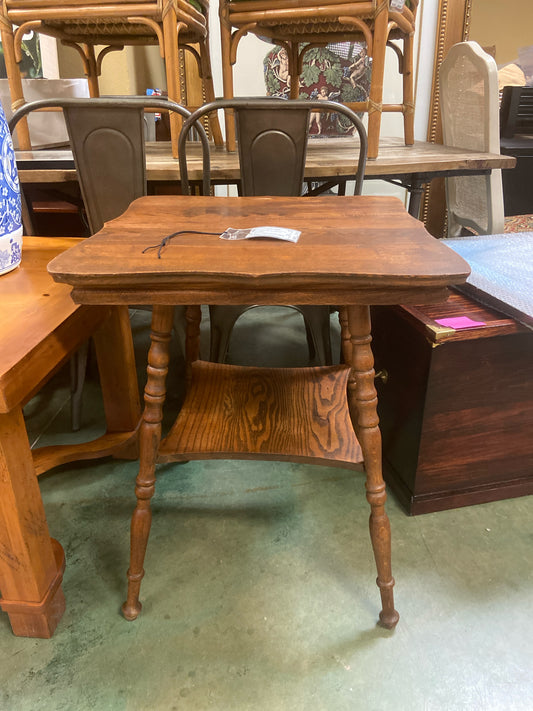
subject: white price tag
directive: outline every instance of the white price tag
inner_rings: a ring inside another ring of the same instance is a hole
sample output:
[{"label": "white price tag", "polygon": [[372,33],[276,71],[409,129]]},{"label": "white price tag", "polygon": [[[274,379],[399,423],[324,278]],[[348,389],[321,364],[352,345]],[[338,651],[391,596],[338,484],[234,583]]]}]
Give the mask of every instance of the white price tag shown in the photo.
[{"label": "white price tag", "polygon": [[298,241],[301,232],[293,229],[271,226],[262,226],[246,229],[241,229],[227,228],[220,236],[221,239],[228,240],[258,239],[272,239],[292,242],[295,243]]}]

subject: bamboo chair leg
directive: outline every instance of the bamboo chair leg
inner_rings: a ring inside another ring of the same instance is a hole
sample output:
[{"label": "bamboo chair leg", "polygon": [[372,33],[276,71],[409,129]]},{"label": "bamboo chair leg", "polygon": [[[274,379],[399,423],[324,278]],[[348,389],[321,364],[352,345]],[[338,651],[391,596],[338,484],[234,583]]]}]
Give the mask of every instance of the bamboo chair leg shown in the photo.
[{"label": "bamboo chair leg", "polygon": [[413,57],[414,53],[413,49],[413,36],[410,35],[405,38],[404,43],[403,83],[404,126],[404,139],[406,145],[414,145],[414,93],[413,70]]},{"label": "bamboo chair leg", "polygon": [[368,121],[368,159],[377,159],[379,148],[379,141],[382,113],[383,85],[385,66],[386,45],[388,33],[388,14],[385,2],[377,12],[374,25],[374,37],[372,53],[372,72],[369,98]]},{"label": "bamboo chair leg", "polygon": [[298,99],[299,95],[299,81],[300,77],[299,68],[299,42],[290,42],[288,50],[289,76],[290,76],[290,99]]},{"label": "bamboo chair leg", "polygon": [[[16,60],[15,53],[13,31],[7,29],[7,25],[1,24],[2,29],[0,34],[2,44],[11,99],[11,105],[13,112],[21,107],[25,102],[19,65]],[[22,150],[31,150],[31,142],[27,118],[23,118],[18,124],[16,129],[19,147]]]},{"label": "bamboo chair leg", "polygon": [[[208,40],[206,37],[206,40],[199,43],[200,50],[202,82],[207,103],[214,101],[215,96],[209,51]],[[224,141],[217,113],[213,112],[209,117],[209,122],[214,142],[217,147],[223,147]]]},{"label": "bamboo chair leg", "polygon": [[[179,32],[186,27],[182,22],[178,23],[176,13],[172,7],[166,14],[163,20],[163,33],[165,65],[168,96],[169,100],[181,104],[183,103],[179,76]],[[170,127],[172,154],[174,158],[178,158],[178,139],[182,124],[182,119],[180,115],[175,112],[170,112]]]},{"label": "bamboo chair leg", "polygon": [[[231,63],[231,29],[222,19],[220,24],[221,40],[221,48],[223,81],[223,92],[224,98],[229,99],[234,97],[233,74],[233,67]],[[235,118],[232,110],[226,110],[225,115],[226,144],[228,152],[236,152],[236,147]]]},{"label": "bamboo chair leg", "polygon": [[94,48],[94,45],[88,44],[84,44],[82,48],[85,59],[84,63],[85,65],[87,77],[90,98],[98,98],[100,95],[97,65]]}]

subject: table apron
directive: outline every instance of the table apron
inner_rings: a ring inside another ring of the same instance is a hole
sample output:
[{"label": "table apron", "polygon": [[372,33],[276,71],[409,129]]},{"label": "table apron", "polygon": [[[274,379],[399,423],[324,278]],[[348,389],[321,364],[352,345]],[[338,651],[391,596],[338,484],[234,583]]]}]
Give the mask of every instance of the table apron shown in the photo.
[{"label": "table apron", "polygon": [[72,297],[75,303],[91,305],[184,305],[199,304],[222,305],[244,305],[253,303],[259,305],[347,305],[384,305],[437,303],[446,300],[449,292],[446,285],[426,285],[417,287],[412,285],[382,287],[376,286],[365,289],[330,289],[324,292],[293,289],[287,292],[269,291],[262,288],[233,290],[226,285],[222,290],[189,289],[156,289],[152,287],[129,289],[91,289],[75,287],[72,292]]}]

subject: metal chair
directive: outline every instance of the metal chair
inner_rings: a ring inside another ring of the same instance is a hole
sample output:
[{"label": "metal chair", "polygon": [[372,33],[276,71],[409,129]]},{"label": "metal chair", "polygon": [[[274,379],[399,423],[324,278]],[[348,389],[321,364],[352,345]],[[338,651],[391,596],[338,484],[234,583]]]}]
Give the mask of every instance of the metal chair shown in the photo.
[{"label": "metal chair", "polygon": [[[302,63],[305,52],[314,47],[342,41],[360,41],[366,43],[368,55],[372,61],[372,74],[369,98],[365,101],[346,104],[354,110],[368,112],[368,158],[377,158],[382,111],[403,113],[405,142],[408,146],[414,143],[413,43],[418,0],[397,0],[341,0],[320,4],[312,0],[220,0],[220,22],[224,95],[228,99],[233,97],[233,66],[236,62],[238,43],[249,31],[261,38],[267,38],[284,47],[288,53],[291,99],[297,98],[299,93],[299,77],[302,72]],[[385,53],[388,45],[396,52],[403,83],[403,99],[401,104],[383,104],[383,86],[385,67]],[[235,150],[235,134],[231,113],[225,113],[228,150]],[[403,45],[403,50],[391,41],[400,40]]]},{"label": "metal chair", "polygon": [[[168,95],[171,101],[183,103],[180,81],[179,48],[187,49],[195,56],[207,99],[214,99],[208,40],[208,0],[114,0],[89,0],[85,3],[75,0],[55,4],[46,0],[4,0],[0,7],[0,28],[12,103],[14,112],[25,102],[19,68],[22,36],[30,30],[58,38],[63,44],[75,48],[81,56],[88,80],[90,97],[99,97],[98,78],[101,72],[103,58],[110,52],[123,49],[125,45],[158,45],[161,56],[165,61]],[[171,134],[174,155],[177,156],[177,139],[181,125],[179,114],[171,113]],[[18,130],[19,144],[22,149],[29,149],[31,145],[27,126],[22,123]],[[224,144],[218,122],[214,120],[211,127],[215,142],[219,145]],[[103,46],[95,56],[95,45]],[[198,45],[198,52],[191,44]]]},{"label": "metal chair", "polygon": [[[186,157],[187,137],[190,127],[203,117],[220,109],[232,109],[236,115],[242,195],[300,195],[302,191],[309,125],[312,113],[318,111],[338,114],[339,120],[352,122],[354,134],[359,136],[359,144],[354,143],[354,170],[350,175],[337,175],[336,180],[341,183],[349,179],[355,179],[354,194],[361,194],[367,153],[367,137],[362,122],[356,114],[344,105],[326,101],[300,101],[261,98],[257,99],[219,99],[204,106],[194,112],[184,124],[179,140],[180,168],[183,194],[190,194]],[[297,305],[292,307],[298,310],[304,318],[311,360],[314,356],[320,364],[330,364],[332,360],[330,334],[330,307]],[[233,325],[242,313],[253,306],[210,306],[210,359],[219,362],[225,361]],[[204,152],[203,192],[208,195],[211,189],[209,154]]]},{"label": "metal chair", "polygon": [[[440,89],[441,109],[444,144],[458,148],[500,154],[499,119],[499,98],[497,68],[495,60],[474,41],[457,43],[449,51],[440,68]],[[504,229],[504,209],[501,170],[494,170],[488,175],[474,175],[446,178],[448,237],[459,236],[463,228],[469,228],[480,234],[502,233]]]},{"label": "metal chair", "polygon": [[[190,112],[180,105],[160,98],[140,98],[126,97],[119,99],[63,99],[38,101],[26,104],[14,113],[8,125],[12,133],[20,121],[33,111],[56,109],[63,111],[90,230],[93,234],[100,230],[106,222],[122,214],[133,200],[146,194],[147,190],[145,160],[144,109],[159,110],[164,108],[184,118],[190,117]],[[73,380],[71,406],[73,430],[79,429],[81,414],[81,398],[85,376],[87,352],[87,348],[80,350],[73,366]],[[201,127],[196,127],[201,140],[208,146],[207,137]]]}]

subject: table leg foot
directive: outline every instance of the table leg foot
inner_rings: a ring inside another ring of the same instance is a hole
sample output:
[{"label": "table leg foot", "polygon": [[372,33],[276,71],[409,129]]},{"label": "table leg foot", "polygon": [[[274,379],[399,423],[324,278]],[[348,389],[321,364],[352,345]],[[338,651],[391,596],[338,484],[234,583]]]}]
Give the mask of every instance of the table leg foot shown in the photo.
[{"label": "table leg foot", "polygon": [[385,628],[391,630],[395,628],[399,620],[399,614],[396,610],[392,609],[392,611],[388,611],[382,610],[379,615],[380,625]]},{"label": "table leg foot", "polygon": [[379,625],[390,630],[395,628],[400,618],[399,614],[394,607],[393,588],[395,583],[394,578],[390,577],[389,581],[383,582],[379,577],[375,580],[380,589],[382,606],[382,610],[379,614]]},{"label": "table leg foot", "polygon": [[376,582],[380,590],[382,607],[379,617],[380,625],[388,629],[393,629],[399,621],[399,615],[394,606],[393,590],[395,582],[391,572],[391,542],[390,523],[384,509],[386,496],[383,484],[379,491],[368,491],[367,483],[367,495],[372,511],[370,518],[370,534],[378,575]]},{"label": "table leg foot", "polygon": [[[127,573],[128,582],[127,597],[121,608],[122,613],[125,619],[129,621],[132,621],[136,619],[142,610],[142,604],[139,599],[140,589],[141,583],[144,576],[144,570],[142,567],[142,562],[136,561],[141,566],[139,572],[133,572],[131,566]],[[144,557],[145,547],[142,552]],[[146,541],[147,539],[148,533],[146,533]]]},{"label": "table leg foot", "polygon": [[64,553],[59,543],[50,537],[21,406],[19,405],[9,412],[0,414],[0,589],[3,597],[0,601],[0,608],[8,614],[15,635],[47,638],[51,637],[65,609],[65,600],[61,587],[65,562]]},{"label": "table leg foot", "polygon": [[57,572],[43,598],[38,602],[15,600],[0,599],[0,608],[8,614],[14,636],[18,636],[50,639],[53,634],[66,608],[65,598],[61,585],[65,564],[64,552],[58,541],[51,539],[52,546],[57,566]]},{"label": "table leg foot", "polygon": [[142,609],[142,605],[138,599],[138,591],[132,594],[132,600],[130,600],[130,596],[128,593],[128,598],[123,604],[121,608],[122,614],[126,620],[131,621],[135,620],[140,613]]}]

